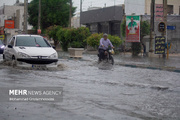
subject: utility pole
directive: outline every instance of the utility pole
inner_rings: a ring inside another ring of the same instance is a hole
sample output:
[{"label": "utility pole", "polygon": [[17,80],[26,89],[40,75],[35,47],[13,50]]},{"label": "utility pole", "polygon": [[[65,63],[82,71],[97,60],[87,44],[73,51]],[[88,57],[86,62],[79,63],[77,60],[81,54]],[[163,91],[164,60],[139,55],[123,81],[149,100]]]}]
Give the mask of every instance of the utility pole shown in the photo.
[{"label": "utility pole", "polygon": [[[164,21],[166,29],[165,27],[165,33],[164,31],[163,36],[166,36],[167,26],[167,0],[163,0],[163,3],[164,13],[163,17],[164,15]],[[167,43],[167,39],[166,37],[166,41]]]},{"label": "utility pole", "polygon": [[154,12],[155,0],[151,0],[151,14],[150,27],[150,40],[149,49],[150,47],[149,52],[151,52],[152,54],[153,50],[153,40],[154,26]]},{"label": "utility pole", "polygon": [[[81,19],[82,11],[82,0],[80,0],[80,19]],[[81,26],[81,20],[80,21],[80,28]]]},{"label": "utility pole", "polygon": [[82,0],[80,0],[80,14],[82,11]]},{"label": "utility pole", "polygon": [[[163,8],[164,10],[163,17],[165,25],[165,30],[162,34],[162,36],[164,36],[166,40],[166,44],[167,42],[167,35],[166,37],[167,33],[167,0],[163,0]],[[164,59],[166,56],[165,52],[163,55]],[[167,58],[168,60],[168,56],[167,54]],[[167,52],[168,54],[168,51]]]},{"label": "utility pole", "polygon": [[28,12],[27,14],[28,10],[28,0],[24,0],[24,33],[27,34],[27,16]]},{"label": "utility pole", "polygon": [[72,0],[70,0],[70,6],[69,19],[69,28],[71,28],[71,24],[72,12]]},{"label": "utility pole", "polygon": [[40,31],[41,27],[41,0],[39,0],[39,6],[38,19],[38,28]]}]

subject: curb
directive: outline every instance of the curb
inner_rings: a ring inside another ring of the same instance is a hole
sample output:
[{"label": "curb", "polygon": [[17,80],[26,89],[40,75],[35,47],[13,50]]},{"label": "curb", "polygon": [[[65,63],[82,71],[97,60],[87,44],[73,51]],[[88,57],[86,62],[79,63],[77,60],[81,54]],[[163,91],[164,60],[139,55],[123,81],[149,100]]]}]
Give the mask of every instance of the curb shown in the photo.
[{"label": "curb", "polygon": [[164,66],[166,67],[156,66],[144,65],[132,64],[118,63],[114,64],[116,65],[125,66],[125,67],[138,68],[148,69],[155,70],[160,70],[174,72],[180,73],[180,68],[172,67]]}]

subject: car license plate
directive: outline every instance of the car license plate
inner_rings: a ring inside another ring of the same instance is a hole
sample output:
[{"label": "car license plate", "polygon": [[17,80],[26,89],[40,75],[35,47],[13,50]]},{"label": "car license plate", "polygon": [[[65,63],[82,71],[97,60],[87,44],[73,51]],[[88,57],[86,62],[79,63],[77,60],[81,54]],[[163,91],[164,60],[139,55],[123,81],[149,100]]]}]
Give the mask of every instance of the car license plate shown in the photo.
[{"label": "car license plate", "polygon": [[32,68],[38,69],[42,69],[46,68],[46,65],[32,65]]}]

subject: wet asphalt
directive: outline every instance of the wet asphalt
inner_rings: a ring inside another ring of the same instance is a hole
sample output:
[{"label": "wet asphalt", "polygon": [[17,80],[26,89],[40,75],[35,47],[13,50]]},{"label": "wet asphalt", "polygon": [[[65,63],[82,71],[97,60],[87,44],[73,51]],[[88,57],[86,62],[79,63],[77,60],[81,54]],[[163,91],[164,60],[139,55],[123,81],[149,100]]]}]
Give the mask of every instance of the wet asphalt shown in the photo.
[{"label": "wet asphalt", "polygon": [[[2,63],[0,63],[0,87],[63,87],[63,101],[59,102],[0,102],[0,120],[180,120],[180,74],[178,73],[165,71],[125,67],[117,65],[111,66],[112,65],[102,66],[97,64],[97,59],[95,55],[86,55],[83,60],[69,59],[63,58],[59,59],[59,70],[29,70],[17,68],[13,68]],[[106,68],[106,70],[102,68]]]}]

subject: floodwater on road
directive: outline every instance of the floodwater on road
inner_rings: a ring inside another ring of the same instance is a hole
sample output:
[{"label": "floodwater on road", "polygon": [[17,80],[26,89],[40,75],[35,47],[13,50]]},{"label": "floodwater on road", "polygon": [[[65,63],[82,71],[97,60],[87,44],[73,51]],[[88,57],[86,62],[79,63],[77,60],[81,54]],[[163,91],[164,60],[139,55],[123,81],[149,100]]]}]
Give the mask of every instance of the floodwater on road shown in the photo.
[{"label": "floodwater on road", "polygon": [[44,87],[63,87],[63,102],[0,102],[0,120],[180,120],[180,75],[179,73],[164,71],[143,69],[124,67],[116,65],[111,69],[107,70],[103,70],[98,68],[96,61],[71,60],[65,59],[60,59],[59,63],[63,65],[63,70],[46,71],[40,70],[24,70],[0,64],[0,87]]}]

